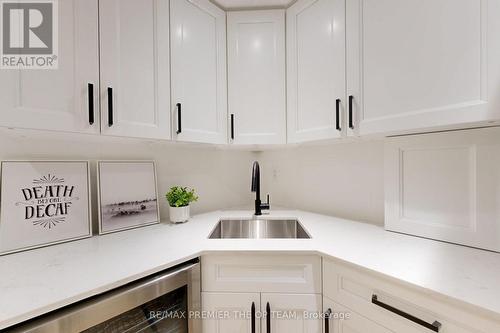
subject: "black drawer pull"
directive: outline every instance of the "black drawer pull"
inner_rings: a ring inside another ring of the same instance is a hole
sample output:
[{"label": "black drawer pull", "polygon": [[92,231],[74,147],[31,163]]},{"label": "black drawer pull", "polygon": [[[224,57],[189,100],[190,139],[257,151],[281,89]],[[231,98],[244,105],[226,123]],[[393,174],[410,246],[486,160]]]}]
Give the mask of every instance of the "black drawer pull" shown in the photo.
[{"label": "black drawer pull", "polygon": [[234,140],[234,114],[231,114],[231,140]]},{"label": "black drawer pull", "polygon": [[107,88],[108,100],[108,127],[114,126],[112,125],[114,124],[113,117],[113,89],[110,87]]},{"label": "black drawer pull", "polygon": [[336,99],[336,130],[341,131],[340,118],[340,105],[341,101],[340,99]]},{"label": "black drawer pull", "polygon": [[266,322],[267,332],[265,333],[271,333],[271,311],[269,302],[267,302],[266,309]]},{"label": "black drawer pull", "polygon": [[354,96],[350,95],[349,98],[348,105],[349,103],[349,127],[350,129],[354,129],[353,118],[353,104]]},{"label": "black drawer pull", "polygon": [[251,311],[251,333],[256,333],[256,313],[255,302],[252,302]]},{"label": "black drawer pull", "polygon": [[329,308],[325,313],[325,333],[329,333],[329,322],[332,312],[333,311]]},{"label": "black drawer pull", "polygon": [[436,321],[429,323],[423,320],[405,312],[380,301],[378,299],[377,295],[373,294],[372,297],[372,303],[387,310],[400,316],[424,327],[435,332],[439,332],[442,325],[440,322]]},{"label": "black drawer pull", "polygon": [[88,83],[88,109],[89,115],[88,113],[89,120],[89,124],[92,125],[94,124],[94,86],[92,83]]},{"label": "black drawer pull", "polygon": [[182,114],[181,103],[177,103],[176,105],[177,109],[177,123],[178,127],[176,133],[179,134],[182,132],[182,118],[181,120]]}]

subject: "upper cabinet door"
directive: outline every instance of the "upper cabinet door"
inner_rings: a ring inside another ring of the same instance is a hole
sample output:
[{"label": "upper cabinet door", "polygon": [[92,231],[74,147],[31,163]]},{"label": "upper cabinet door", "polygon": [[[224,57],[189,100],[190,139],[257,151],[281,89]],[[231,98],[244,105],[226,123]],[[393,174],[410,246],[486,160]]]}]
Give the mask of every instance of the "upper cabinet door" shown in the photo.
[{"label": "upper cabinet door", "polygon": [[133,137],[165,139],[170,139],[169,58],[169,12],[168,1],[160,0],[100,0],[100,34],[101,56],[101,126],[103,134]]},{"label": "upper cabinet door", "polygon": [[466,127],[471,124],[500,118],[498,91],[500,52],[498,39],[499,27],[497,15],[500,6],[498,1],[483,0],[348,0],[347,5],[347,51],[348,95],[353,95],[353,131],[349,134],[396,133],[423,132],[430,129]]},{"label": "upper cabinet door", "polygon": [[288,142],[302,142],[306,141],[336,138],[340,137],[344,128],[343,122],[346,103],[345,96],[345,0],[299,0],[287,10],[287,104]]},{"label": "upper cabinet door", "polygon": [[[98,41],[98,0],[65,0],[58,2],[58,28],[55,32],[58,36],[58,69],[19,70],[2,69],[0,76],[0,126],[88,133],[99,133],[98,104],[99,66]],[[89,99],[89,93],[94,95],[93,101]],[[92,110],[95,115],[92,123]]]},{"label": "upper cabinet door", "polygon": [[226,63],[226,23],[225,12],[211,3],[207,0],[176,0],[170,1],[171,15],[171,40],[172,100],[171,104],[173,124],[174,139],[181,141],[212,143],[227,143],[227,96]]},{"label": "upper cabinet door", "polygon": [[285,83],[285,12],[281,10],[264,10],[260,11],[228,12],[228,98],[230,118],[233,125],[231,133],[234,138],[233,142],[237,144],[281,144],[286,142]]}]

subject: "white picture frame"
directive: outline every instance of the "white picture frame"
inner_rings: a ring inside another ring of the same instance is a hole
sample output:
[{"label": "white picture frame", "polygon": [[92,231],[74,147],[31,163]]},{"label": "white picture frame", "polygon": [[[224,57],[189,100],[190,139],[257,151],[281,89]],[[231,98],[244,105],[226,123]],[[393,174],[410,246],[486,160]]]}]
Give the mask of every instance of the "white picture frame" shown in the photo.
[{"label": "white picture frame", "polygon": [[98,225],[99,235],[107,234],[151,225],[160,223],[160,215],[157,184],[156,165],[154,161],[148,160],[102,160],[97,162],[97,182],[98,204]]},{"label": "white picture frame", "polygon": [[90,170],[89,161],[69,160],[8,160],[0,162],[0,256],[8,254],[91,237],[92,233],[92,223],[90,183]]}]

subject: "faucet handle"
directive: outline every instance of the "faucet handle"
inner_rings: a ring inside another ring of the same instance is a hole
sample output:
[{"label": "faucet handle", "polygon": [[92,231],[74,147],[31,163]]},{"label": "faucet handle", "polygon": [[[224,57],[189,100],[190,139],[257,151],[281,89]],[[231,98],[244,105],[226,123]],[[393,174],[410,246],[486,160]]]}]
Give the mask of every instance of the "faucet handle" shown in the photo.
[{"label": "faucet handle", "polygon": [[261,209],[269,210],[270,208],[270,196],[271,195],[267,194],[267,201],[266,203],[262,203],[261,205]]}]

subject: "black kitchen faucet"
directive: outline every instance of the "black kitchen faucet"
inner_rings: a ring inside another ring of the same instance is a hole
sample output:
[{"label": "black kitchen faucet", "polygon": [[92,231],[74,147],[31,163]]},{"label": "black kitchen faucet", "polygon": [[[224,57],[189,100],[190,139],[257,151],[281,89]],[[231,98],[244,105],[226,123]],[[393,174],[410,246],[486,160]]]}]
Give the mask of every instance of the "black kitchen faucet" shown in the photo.
[{"label": "black kitchen faucet", "polygon": [[270,210],[269,195],[267,195],[267,201],[266,203],[262,203],[260,199],[260,169],[259,164],[256,160],[253,164],[252,177],[251,191],[256,193],[255,206],[255,215],[257,216],[262,215],[262,210]]}]

